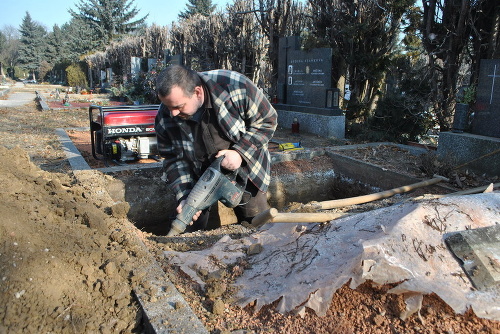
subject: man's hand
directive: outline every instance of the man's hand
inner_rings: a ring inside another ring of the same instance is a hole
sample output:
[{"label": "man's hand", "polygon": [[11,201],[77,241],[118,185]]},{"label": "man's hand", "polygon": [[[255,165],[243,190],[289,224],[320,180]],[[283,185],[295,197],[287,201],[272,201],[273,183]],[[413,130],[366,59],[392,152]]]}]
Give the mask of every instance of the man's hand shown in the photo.
[{"label": "man's hand", "polygon": [[[182,210],[182,208],[185,204],[186,200],[182,200],[176,209],[177,213],[180,214]],[[196,213],[193,217],[193,219],[189,224],[189,225],[193,225],[193,222],[197,220],[201,214],[202,212],[202,210],[201,210],[197,212]]]},{"label": "man's hand", "polygon": [[225,155],[225,158],[222,160],[221,165],[224,168],[228,170],[233,171],[241,167],[242,162],[242,158],[240,154],[235,150],[222,150],[217,153],[216,158],[221,157],[219,156]]}]

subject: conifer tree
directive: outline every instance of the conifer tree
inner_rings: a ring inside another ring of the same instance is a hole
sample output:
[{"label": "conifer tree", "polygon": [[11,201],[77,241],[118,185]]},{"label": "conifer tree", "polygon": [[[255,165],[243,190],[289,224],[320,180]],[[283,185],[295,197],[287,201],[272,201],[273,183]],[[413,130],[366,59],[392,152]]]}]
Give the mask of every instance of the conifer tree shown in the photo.
[{"label": "conifer tree", "polygon": [[189,0],[189,3],[186,5],[187,9],[179,14],[179,18],[182,19],[186,19],[196,14],[200,14],[204,16],[209,16],[215,11],[216,7],[212,2],[211,0]]},{"label": "conifer tree", "polygon": [[63,36],[63,46],[64,52],[61,61],[67,63],[75,63],[79,61],[81,56],[87,54],[92,53],[99,50],[102,46],[106,45],[102,39],[96,34],[94,29],[93,29],[81,19],[72,18],[69,23],[64,24],[61,29]]},{"label": "conifer tree", "polygon": [[44,50],[44,38],[47,33],[44,27],[33,20],[27,11],[19,30],[21,34],[19,52],[19,58],[18,60],[22,68],[28,70],[33,75],[33,79],[36,79],[35,75],[43,58]]},{"label": "conifer tree", "polygon": [[46,36],[45,51],[45,60],[50,63],[54,64],[60,61],[64,54],[64,47],[63,49],[64,42],[64,38],[63,33],[60,27],[56,24],[53,28],[51,32]]},{"label": "conifer tree", "polygon": [[73,18],[78,19],[85,23],[94,30],[96,34],[102,42],[104,46],[114,39],[118,38],[126,34],[134,31],[142,27],[148,15],[139,19],[133,20],[139,12],[136,6],[133,6],[133,0],[81,0],[76,6],[78,12],[71,9],[69,11]]}]

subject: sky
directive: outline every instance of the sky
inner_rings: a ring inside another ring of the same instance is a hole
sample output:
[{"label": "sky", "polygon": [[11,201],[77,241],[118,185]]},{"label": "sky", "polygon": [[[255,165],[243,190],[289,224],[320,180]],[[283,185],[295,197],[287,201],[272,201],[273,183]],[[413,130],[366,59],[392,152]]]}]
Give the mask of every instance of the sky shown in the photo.
[{"label": "sky", "polygon": [[[70,8],[77,11],[76,4],[80,3],[80,0],[3,0],[0,6],[0,30],[9,25],[19,29],[23,19],[28,11],[33,20],[45,26],[51,32],[53,27],[56,23],[59,27],[70,21],[71,17],[68,11]],[[177,20],[179,12],[186,11],[188,0],[136,0],[132,2],[137,8],[139,12],[136,18],[140,18],[148,14],[147,22],[148,26],[154,23],[161,26],[169,25]],[[213,4],[218,6],[218,8],[223,9],[228,0],[212,0]]]}]

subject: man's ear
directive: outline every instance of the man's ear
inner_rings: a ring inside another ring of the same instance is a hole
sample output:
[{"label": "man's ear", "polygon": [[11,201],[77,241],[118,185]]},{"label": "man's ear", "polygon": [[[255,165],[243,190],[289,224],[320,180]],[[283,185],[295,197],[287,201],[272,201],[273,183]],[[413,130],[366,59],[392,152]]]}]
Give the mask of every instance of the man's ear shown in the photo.
[{"label": "man's ear", "polygon": [[194,90],[194,92],[198,98],[202,99],[204,96],[204,91],[202,86],[196,86]]}]

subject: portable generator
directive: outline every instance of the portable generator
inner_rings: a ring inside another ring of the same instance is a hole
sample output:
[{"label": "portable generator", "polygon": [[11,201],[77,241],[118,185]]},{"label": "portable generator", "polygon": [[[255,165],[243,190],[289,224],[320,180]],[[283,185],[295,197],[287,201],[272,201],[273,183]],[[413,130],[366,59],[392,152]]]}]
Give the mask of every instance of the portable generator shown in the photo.
[{"label": "portable generator", "polygon": [[110,160],[119,163],[128,162],[157,156],[157,144],[154,126],[155,117],[158,111],[159,105],[109,106],[104,106],[90,105],[89,110],[90,130],[92,154],[95,159],[100,160],[104,160],[105,164]]}]

